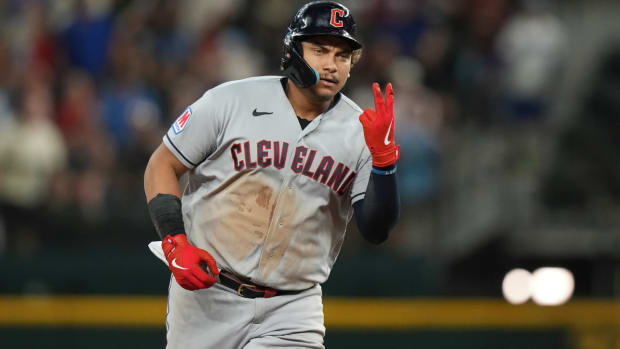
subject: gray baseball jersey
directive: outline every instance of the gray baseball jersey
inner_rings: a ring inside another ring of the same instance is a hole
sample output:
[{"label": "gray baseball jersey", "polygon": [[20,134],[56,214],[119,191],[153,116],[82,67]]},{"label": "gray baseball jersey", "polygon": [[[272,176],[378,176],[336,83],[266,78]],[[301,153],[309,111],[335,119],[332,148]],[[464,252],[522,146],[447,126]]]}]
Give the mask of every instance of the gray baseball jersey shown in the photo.
[{"label": "gray baseball jersey", "polygon": [[190,171],[182,199],[185,226],[190,242],[214,255],[219,267],[250,278],[255,283],[279,289],[290,290],[304,289],[326,280],[341,248],[347,224],[353,215],[352,203],[363,198],[371,171],[371,158],[358,117],[363,110],[341,93],[336,103],[302,130],[278,76],[263,76],[225,83],[209,90],[186,110],[173,124],[163,139],[165,145]]}]

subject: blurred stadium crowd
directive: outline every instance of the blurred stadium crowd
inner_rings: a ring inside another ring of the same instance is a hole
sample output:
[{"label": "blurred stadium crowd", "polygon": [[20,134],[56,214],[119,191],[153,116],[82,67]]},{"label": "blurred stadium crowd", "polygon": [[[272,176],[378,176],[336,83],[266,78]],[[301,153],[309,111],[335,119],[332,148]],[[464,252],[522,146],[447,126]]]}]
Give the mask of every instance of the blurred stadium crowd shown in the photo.
[{"label": "blurred stadium crowd", "polygon": [[[278,75],[283,35],[290,20],[302,1],[268,0],[190,1],[102,0],[32,1],[0,0],[0,250],[28,255],[50,246],[122,245],[143,248],[145,242],[155,237],[144,202],[142,176],[147,160],[174,118],[206,90],[225,81],[257,75]],[[491,234],[531,227],[542,206],[566,202],[556,195],[564,186],[546,195],[543,186],[548,175],[557,132],[550,132],[549,117],[552,113],[568,56],[569,37],[553,3],[545,0],[447,0],[425,1],[378,0],[341,1],[353,11],[365,48],[344,92],[364,108],[372,106],[370,82],[393,82],[396,90],[397,140],[403,148],[398,172],[404,206],[403,222],[385,248],[389,253],[426,254],[440,245],[455,254]],[[354,235],[344,247],[348,250],[364,243]]]},{"label": "blurred stadium crowd", "polygon": [[[118,238],[141,241],[146,237],[142,232],[151,230],[145,214],[142,190],[142,175],[147,159],[174,117],[207,89],[222,82],[255,75],[278,74],[281,39],[299,1],[209,1],[3,1],[0,46],[2,145],[0,149],[0,195],[7,246],[103,241]],[[463,127],[487,127],[509,120],[541,119],[544,115],[553,78],[560,63],[564,40],[561,24],[540,1],[516,3],[505,1],[393,1],[348,2],[357,19],[365,46],[364,60],[356,67],[346,91],[363,107],[370,106],[370,82],[393,81],[397,89],[398,138],[404,147],[400,173],[403,199],[406,204],[426,203],[438,198],[442,149],[442,133]]]}]

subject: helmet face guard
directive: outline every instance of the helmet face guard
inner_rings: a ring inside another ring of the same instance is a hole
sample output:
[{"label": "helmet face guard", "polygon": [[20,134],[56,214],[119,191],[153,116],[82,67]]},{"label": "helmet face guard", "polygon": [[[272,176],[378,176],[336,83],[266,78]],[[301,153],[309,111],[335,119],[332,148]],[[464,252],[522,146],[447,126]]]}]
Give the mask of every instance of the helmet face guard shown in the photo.
[{"label": "helmet face guard", "polygon": [[281,69],[285,75],[301,88],[308,88],[319,82],[319,73],[308,65],[303,58],[303,53],[301,42],[304,38],[315,36],[336,36],[344,39],[351,45],[352,51],[362,47],[361,43],[355,38],[356,30],[356,24],[347,7],[333,1],[316,1],[307,4],[300,8],[290,24],[284,39],[284,56],[281,62]]}]

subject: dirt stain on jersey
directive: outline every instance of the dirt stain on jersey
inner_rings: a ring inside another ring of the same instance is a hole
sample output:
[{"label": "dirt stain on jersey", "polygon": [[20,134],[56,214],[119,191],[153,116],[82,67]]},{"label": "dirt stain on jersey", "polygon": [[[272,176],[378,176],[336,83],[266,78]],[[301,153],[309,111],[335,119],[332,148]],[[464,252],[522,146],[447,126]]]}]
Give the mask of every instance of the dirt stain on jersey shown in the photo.
[{"label": "dirt stain on jersey", "polygon": [[274,217],[274,211],[276,204],[272,207],[271,218],[272,223],[270,232],[266,237],[259,265],[259,272],[260,276],[263,280],[267,280],[270,274],[280,265],[285,254],[288,251],[294,237],[295,233],[291,228],[291,222],[297,206],[296,200],[297,200],[295,190],[291,188],[284,188],[282,193],[279,198],[278,211]]},{"label": "dirt stain on jersey", "polygon": [[247,205],[244,201],[241,201],[239,205],[239,209],[241,213],[246,212],[250,213],[252,212],[252,208],[248,206]]},{"label": "dirt stain on jersey", "polygon": [[271,222],[273,218],[273,214],[274,214],[277,202],[275,200],[273,204],[272,204],[269,216],[268,222]]},{"label": "dirt stain on jersey", "polygon": [[256,204],[261,207],[267,209],[271,200],[273,192],[273,189],[267,186],[263,186],[258,192],[258,194],[256,200]]},{"label": "dirt stain on jersey", "polygon": [[240,266],[239,270],[243,270],[245,266],[249,266],[258,264],[260,246],[264,243],[265,236],[269,228],[269,223],[273,214],[274,189],[278,184],[276,180],[263,175],[244,175],[235,181],[228,182],[226,188],[221,188],[215,197],[208,199],[203,211],[204,223],[204,230],[209,232],[210,245],[217,247],[221,257],[227,261],[229,265]]}]

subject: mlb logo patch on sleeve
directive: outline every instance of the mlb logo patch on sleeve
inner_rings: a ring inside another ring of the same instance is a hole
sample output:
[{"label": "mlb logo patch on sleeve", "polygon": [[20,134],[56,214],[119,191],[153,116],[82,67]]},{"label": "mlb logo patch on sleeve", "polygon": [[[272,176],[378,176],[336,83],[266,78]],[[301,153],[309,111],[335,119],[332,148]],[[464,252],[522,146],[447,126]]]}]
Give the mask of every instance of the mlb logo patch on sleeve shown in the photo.
[{"label": "mlb logo patch on sleeve", "polygon": [[175,134],[178,134],[183,131],[183,130],[188,123],[190,118],[192,114],[192,110],[189,106],[177,119],[174,123],[173,122],[172,128]]}]

